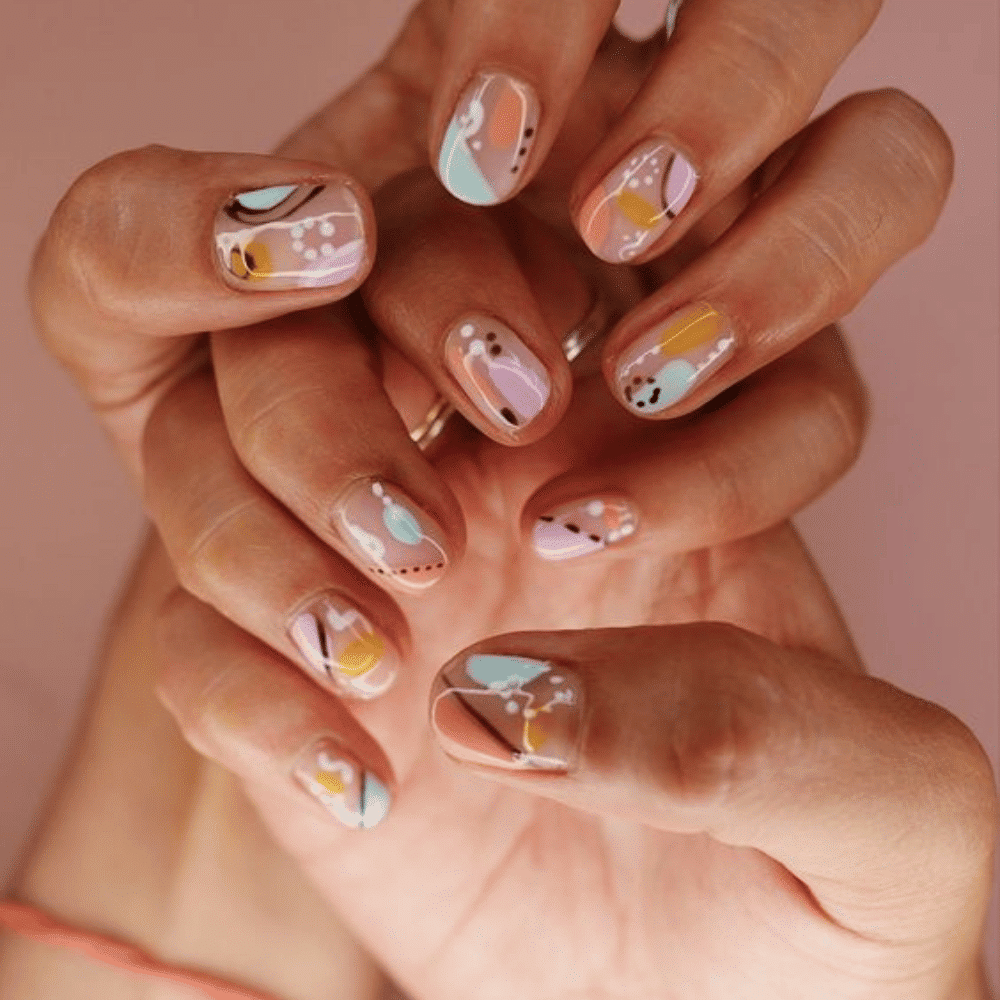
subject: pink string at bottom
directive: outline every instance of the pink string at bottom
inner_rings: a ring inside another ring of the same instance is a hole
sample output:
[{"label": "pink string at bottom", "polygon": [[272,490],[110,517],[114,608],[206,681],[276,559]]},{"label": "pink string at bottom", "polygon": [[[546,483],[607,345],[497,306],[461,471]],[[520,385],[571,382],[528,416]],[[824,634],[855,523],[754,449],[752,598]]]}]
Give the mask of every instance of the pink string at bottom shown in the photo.
[{"label": "pink string at bottom", "polygon": [[65,925],[32,906],[11,901],[0,901],[0,924],[17,934],[35,941],[64,948],[82,954],[98,963],[142,977],[154,978],[201,990],[209,1000],[277,1000],[274,997],[227,981],[207,973],[163,963],[137,947],[102,934],[82,930]]}]

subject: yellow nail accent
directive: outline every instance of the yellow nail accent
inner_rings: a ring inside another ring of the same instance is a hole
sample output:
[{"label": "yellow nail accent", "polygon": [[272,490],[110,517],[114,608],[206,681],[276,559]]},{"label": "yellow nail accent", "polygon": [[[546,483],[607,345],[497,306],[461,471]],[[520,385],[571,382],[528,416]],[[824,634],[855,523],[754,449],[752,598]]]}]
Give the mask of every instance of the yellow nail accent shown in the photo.
[{"label": "yellow nail accent", "polygon": [[337,660],[340,671],[345,675],[354,677],[363,675],[378,665],[385,653],[385,644],[383,640],[372,632],[368,632],[359,638],[351,642],[342,650]]},{"label": "yellow nail accent", "polygon": [[323,771],[318,771],[315,775],[315,780],[319,784],[326,790],[332,794],[339,794],[343,793],[346,787],[341,777],[335,773]]},{"label": "yellow nail accent", "polygon": [[630,190],[624,189],[615,196],[615,200],[621,213],[633,223],[644,229],[650,229],[663,219],[664,211],[651,204]]},{"label": "yellow nail accent", "polygon": [[665,327],[660,336],[659,345],[661,353],[667,355],[680,355],[718,337],[723,330],[723,316],[710,306],[705,305],[696,312],[684,315],[672,324]]}]

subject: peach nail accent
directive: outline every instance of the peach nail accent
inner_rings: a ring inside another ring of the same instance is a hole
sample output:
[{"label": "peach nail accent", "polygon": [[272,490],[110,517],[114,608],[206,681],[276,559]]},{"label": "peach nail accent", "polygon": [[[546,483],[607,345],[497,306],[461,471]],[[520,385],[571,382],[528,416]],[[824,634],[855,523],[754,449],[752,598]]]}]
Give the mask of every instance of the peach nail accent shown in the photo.
[{"label": "peach nail accent", "polygon": [[238,194],[218,212],[215,228],[215,244],[222,271],[228,283],[242,289],[267,290],[336,286],[354,278],[367,261],[367,246],[361,208],[351,191],[343,184],[284,184]]},{"label": "peach nail accent", "polygon": [[696,187],[697,174],[688,160],[662,140],[650,140],[637,147],[611,171],[586,199],[578,215],[578,228],[589,249],[601,259],[614,263],[627,262],[642,252],[660,236],[689,201]]}]

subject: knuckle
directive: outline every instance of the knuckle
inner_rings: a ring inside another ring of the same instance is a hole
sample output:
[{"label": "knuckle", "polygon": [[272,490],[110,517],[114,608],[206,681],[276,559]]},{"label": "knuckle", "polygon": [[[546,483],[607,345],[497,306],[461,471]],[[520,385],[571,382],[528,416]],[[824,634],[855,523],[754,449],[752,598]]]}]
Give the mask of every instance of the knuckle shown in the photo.
[{"label": "knuckle", "polygon": [[161,256],[149,244],[158,237],[144,222],[141,206],[151,186],[175,178],[179,168],[197,155],[156,145],[119,152],[92,166],[76,179],[56,207],[44,237],[41,256],[47,256],[97,317],[118,325],[135,325],[142,302],[142,289],[134,287],[138,263]]},{"label": "knuckle", "polygon": [[[758,643],[737,627],[715,623],[691,629],[699,634],[703,652],[696,665],[685,671],[683,694],[676,701],[676,714],[662,730],[661,743],[653,758],[659,763],[663,791],[680,804],[692,807],[718,806],[730,800],[762,770],[770,719],[780,712],[786,699],[779,683],[763,662]],[[706,633],[713,648],[711,657],[704,657]]]},{"label": "knuckle", "polygon": [[177,554],[175,565],[179,581],[188,592],[209,603],[231,589],[235,581],[246,578],[241,569],[242,555],[246,548],[246,539],[254,537],[259,545],[262,541],[251,523],[260,503],[258,497],[243,497],[220,503],[201,528]]}]

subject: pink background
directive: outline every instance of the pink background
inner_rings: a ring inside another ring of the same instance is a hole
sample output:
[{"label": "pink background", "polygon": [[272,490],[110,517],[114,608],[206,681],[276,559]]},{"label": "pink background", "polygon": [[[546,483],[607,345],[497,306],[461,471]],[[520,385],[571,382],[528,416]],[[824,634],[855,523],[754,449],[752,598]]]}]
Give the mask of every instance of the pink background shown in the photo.
[{"label": "pink background", "polygon": [[[0,877],[6,879],[54,773],[80,706],[104,616],[141,530],[142,515],[129,484],[71,386],[33,341],[23,288],[29,255],[57,198],[83,168],[119,149],[154,141],[189,148],[264,151],[296,121],[355,76],[381,51],[410,3],[403,1],[245,0],[237,7],[198,0],[90,0],[10,4],[0,41],[0,169],[7,195],[6,265],[0,273],[0,663]],[[847,323],[873,396],[873,427],[865,454],[847,478],[798,520],[840,600],[873,672],[952,710],[973,728],[996,762],[998,735],[997,560],[998,508],[997,335],[998,330],[997,161],[998,10],[995,1],[887,0],[883,16],[830,87],[824,106],[851,91],[894,84],[921,99],[943,123],[957,147],[957,171],[951,200],[933,238],[883,280]],[[634,0],[629,21],[647,25],[654,3]],[[991,963],[996,978],[996,909]]]}]

